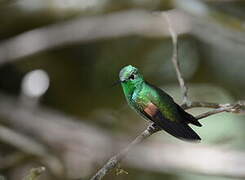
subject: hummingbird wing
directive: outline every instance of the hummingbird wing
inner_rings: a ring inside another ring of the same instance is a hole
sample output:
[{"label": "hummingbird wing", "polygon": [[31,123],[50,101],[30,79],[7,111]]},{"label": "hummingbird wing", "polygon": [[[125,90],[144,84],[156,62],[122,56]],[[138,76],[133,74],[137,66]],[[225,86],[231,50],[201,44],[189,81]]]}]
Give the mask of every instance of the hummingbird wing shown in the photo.
[{"label": "hummingbird wing", "polygon": [[164,116],[161,112],[159,108],[154,104],[153,103],[149,103],[146,108],[142,111],[142,115],[143,114],[157,125],[170,134],[176,137],[177,138],[185,140],[189,140],[193,141],[197,140],[201,140],[201,139],[196,132],[189,127],[185,122],[173,121],[169,120],[166,118]]},{"label": "hummingbird wing", "polygon": [[[166,109],[169,109],[166,111],[171,111],[173,115],[174,114],[177,115],[174,119],[187,123],[187,124],[190,123],[197,126],[201,127],[202,126],[200,122],[193,116],[185,111],[184,109],[174,102],[173,98],[166,93],[161,89],[151,84],[147,83],[149,87],[154,89],[157,93],[157,94],[161,100],[161,103],[157,102],[155,98],[150,98],[154,104],[156,104],[159,108],[162,113],[164,108],[164,106],[166,106],[170,107]],[[174,118],[169,118],[169,120],[174,120],[172,119]],[[169,106],[168,105],[168,104],[172,104]],[[165,117],[168,119],[168,116]],[[163,103],[166,102],[168,103]]]}]

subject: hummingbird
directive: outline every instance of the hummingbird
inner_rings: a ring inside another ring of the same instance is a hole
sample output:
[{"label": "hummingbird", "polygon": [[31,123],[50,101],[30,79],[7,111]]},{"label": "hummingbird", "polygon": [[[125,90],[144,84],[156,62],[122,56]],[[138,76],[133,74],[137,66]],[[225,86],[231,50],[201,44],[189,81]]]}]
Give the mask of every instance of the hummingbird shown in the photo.
[{"label": "hummingbird", "polygon": [[201,140],[198,134],[192,129],[188,125],[189,123],[200,127],[202,126],[195,117],[188,113],[177,104],[174,102],[173,98],[161,89],[145,81],[143,76],[136,67],[129,65],[122,68],[119,74],[119,79],[118,83],[121,83],[122,88],[127,101],[128,105],[134,110],[142,117],[147,120],[150,120],[155,125],[159,127],[163,130],[175,137],[182,140],[193,141]]}]

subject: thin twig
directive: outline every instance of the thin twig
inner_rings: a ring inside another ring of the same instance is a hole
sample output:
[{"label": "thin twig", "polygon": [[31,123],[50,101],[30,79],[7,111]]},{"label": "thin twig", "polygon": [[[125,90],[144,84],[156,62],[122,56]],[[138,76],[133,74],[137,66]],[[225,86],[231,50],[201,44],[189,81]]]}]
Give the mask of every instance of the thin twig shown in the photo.
[{"label": "thin twig", "polygon": [[188,89],[186,85],[180,69],[180,66],[178,58],[178,39],[177,35],[173,29],[168,14],[164,13],[163,14],[165,17],[168,25],[168,29],[170,33],[173,45],[172,59],[171,57],[171,59],[175,69],[182,93],[183,100],[183,104],[190,104],[190,101],[188,97]]},{"label": "thin twig", "polygon": [[220,107],[219,108],[214,109],[205,113],[201,114],[195,117],[198,119],[201,119],[209,116],[215,114],[222,112],[240,113],[242,113],[242,111],[245,107],[244,105],[243,105],[239,102],[238,102],[234,104],[216,104]]},{"label": "thin twig", "polygon": [[206,108],[218,108],[222,107],[223,104],[216,103],[206,102],[200,102],[194,101],[193,103],[191,100],[189,104],[185,104],[185,103],[180,106],[184,109],[186,109],[199,107]]}]

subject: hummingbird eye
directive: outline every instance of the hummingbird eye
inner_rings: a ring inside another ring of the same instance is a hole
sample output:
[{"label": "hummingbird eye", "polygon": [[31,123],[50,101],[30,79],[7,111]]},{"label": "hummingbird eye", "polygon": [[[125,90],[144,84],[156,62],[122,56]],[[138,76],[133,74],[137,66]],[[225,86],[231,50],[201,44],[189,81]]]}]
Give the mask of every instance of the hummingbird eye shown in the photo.
[{"label": "hummingbird eye", "polygon": [[135,79],[135,75],[133,73],[128,79],[134,80]]}]

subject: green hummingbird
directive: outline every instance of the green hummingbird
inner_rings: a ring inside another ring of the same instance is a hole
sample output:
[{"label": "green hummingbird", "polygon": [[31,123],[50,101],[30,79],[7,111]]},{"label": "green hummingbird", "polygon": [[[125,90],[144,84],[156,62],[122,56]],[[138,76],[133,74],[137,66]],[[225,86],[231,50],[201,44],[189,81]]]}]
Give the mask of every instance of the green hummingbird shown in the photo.
[{"label": "green hummingbird", "polygon": [[174,102],[173,98],[166,93],[161,89],[145,81],[142,75],[137,68],[129,65],[121,69],[119,74],[120,82],[122,86],[124,94],[129,105],[133,109],[142,117],[153,122],[156,125],[170,134],[177,138],[190,141],[201,140],[198,134],[189,127],[188,123],[198,126],[202,126],[195,117],[188,113],[183,110],[179,105]]}]

